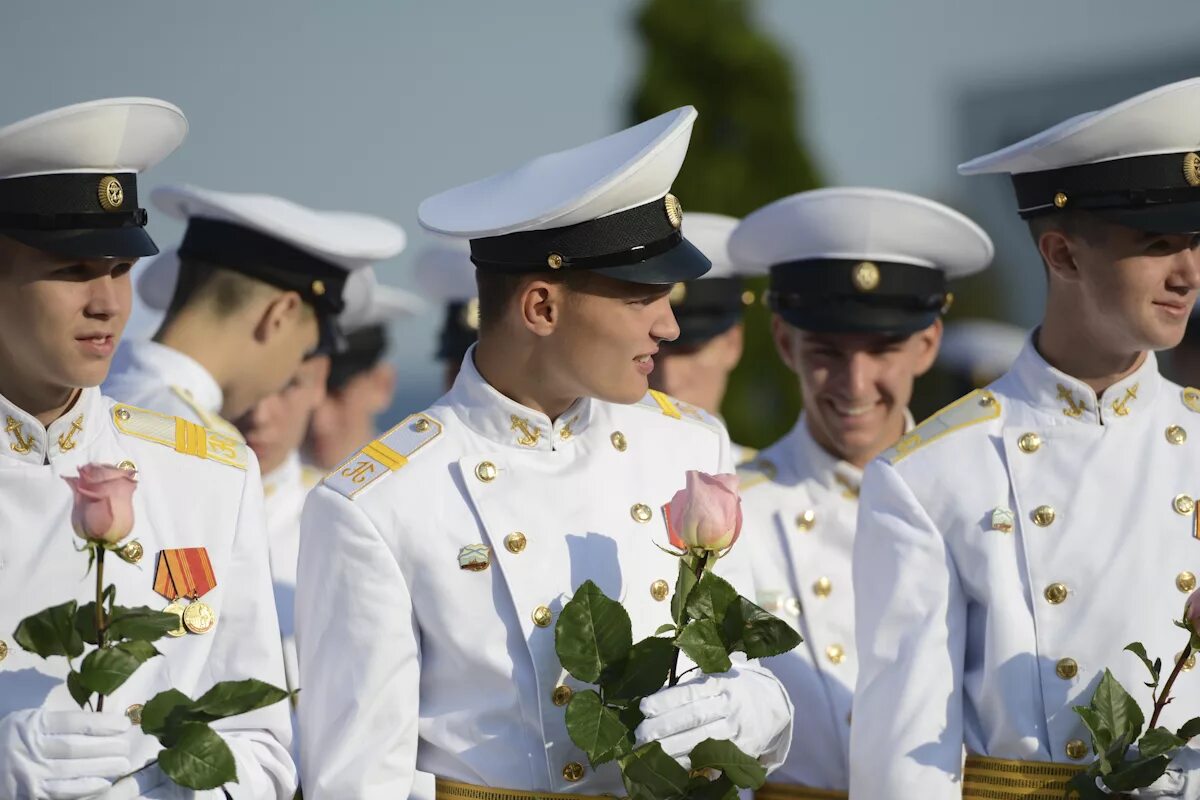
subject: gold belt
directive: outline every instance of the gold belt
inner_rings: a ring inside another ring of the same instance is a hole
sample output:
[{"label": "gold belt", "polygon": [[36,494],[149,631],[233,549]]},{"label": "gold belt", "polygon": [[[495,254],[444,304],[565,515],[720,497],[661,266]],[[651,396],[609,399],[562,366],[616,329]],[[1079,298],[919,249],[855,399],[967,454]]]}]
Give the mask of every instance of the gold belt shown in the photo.
[{"label": "gold belt", "polygon": [[479,786],[451,781],[438,777],[436,781],[436,800],[594,800],[595,795],[588,795],[514,790],[490,787]]},{"label": "gold belt", "polygon": [[811,788],[799,785],[768,782],[754,792],[754,800],[845,800],[849,797],[846,791]]},{"label": "gold belt", "polygon": [[1007,760],[973,755],[967,757],[963,777],[963,800],[1061,800],[1065,795],[1068,782],[1085,768],[1073,765],[1050,762]]}]

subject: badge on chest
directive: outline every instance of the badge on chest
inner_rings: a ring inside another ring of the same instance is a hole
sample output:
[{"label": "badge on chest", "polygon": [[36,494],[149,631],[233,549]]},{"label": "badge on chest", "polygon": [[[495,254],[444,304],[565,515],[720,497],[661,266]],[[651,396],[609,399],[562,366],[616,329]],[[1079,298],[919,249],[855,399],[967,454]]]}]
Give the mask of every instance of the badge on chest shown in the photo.
[{"label": "badge on chest", "polygon": [[180,626],[169,634],[178,637],[190,632],[194,634],[206,634],[215,627],[217,620],[215,611],[200,598],[216,587],[217,583],[206,548],[201,547],[191,548],[167,549],[160,552],[155,572],[154,591],[169,600],[169,604],[163,611],[176,614],[180,617]]}]

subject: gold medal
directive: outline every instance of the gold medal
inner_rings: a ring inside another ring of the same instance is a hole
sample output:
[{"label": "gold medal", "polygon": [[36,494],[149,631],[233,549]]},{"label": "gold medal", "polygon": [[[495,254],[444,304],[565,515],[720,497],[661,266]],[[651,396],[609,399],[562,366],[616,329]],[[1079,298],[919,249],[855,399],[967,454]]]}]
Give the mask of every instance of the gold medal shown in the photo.
[{"label": "gold medal", "polygon": [[188,605],[183,611],[183,625],[194,634],[203,634],[211,631],[217,622],[215,613],[209,605],[201,601],[197,600]]},{"label": "gold medal", "polygon": [[185,607],[183,604],[174,601],[164,608],[164,613],[172,613],[179,617],[179,626],[175,629],[168,632],[168,636],[179,637],[186,635],[183,618]]}]

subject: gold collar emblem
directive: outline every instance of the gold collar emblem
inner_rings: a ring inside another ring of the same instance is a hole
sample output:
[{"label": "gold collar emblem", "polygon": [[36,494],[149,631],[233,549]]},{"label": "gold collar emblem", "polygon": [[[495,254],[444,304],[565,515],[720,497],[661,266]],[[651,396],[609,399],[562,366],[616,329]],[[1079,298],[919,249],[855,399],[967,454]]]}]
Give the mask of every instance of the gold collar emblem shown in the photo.
[{"label": "gold collar emblem", "polygon": [[66,452],[72,450],[76,445],[74,437],[83,430],[84,415],[80,414],[71,424],[69,429],[66,433],[59,435],[57,441],[61,451]]},{"label": "gold collar emblem", "polygon": [[511,430],[518,432],[517,443],[522,446],[533,447],[537,445],[540,439],[541,433],[540,429],[535,426],[531,426],[529,421],[514,415],[510,415]]},{"label": "gold collar emblem", "polygon": [[1129,412],[1128,406],[1129,401],[1137,399],[1137,394],[1140,384],[1135,384],[1126,388],[1125,395],[1121,398],[1112,402],[1112,407],[1115,413],[1119,416],[1126,416]]},{"label": "gold collar emblem", "polygon": [[1063,409],[1063,413],[1067,416],[1073,418],[1079,418],[1087,409],[1086,404],[1082,402],[1077,403],[1074,398],[1073,393],[1069,388],[1061,384],[1057,384],[1057,397],[1068,405]]},{"label": "gold collar emblem", "polygon": [[23,432],[22,423],[11,416],[8,416],[5,432],[10,434],[16,439],[16,443],[10,444],[12,451],[22,455],[27,454],[33,449],[34,439],[25,439]]}]

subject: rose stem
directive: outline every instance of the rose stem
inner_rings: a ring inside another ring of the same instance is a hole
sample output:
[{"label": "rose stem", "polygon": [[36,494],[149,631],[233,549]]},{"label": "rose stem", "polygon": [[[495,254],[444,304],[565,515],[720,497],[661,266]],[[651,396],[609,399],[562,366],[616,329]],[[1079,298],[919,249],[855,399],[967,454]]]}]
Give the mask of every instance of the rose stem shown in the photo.
[{"label": "rose stem", "polygon": [[[97,551],[95,601],[97,636],[98,647],[103,649],[106,645],[105,619],[103,608],[103,580],[105,548],[100,544],[95,545]],[[103,711],[104,695],[97,694],[96,712]]]},{"label": "rose stem", "polygon": [[[676,686],[680,677],[677,672],[680,650],[677,646],[672,658],[669,676],[668,687]],[[697,579],[697,585],[702,577],[710,552],[705,550],[702,555],[698,558],[694,573]],[[677,636],[689,622],[686,610],[686,597],[683,606],[680,610],[680,624],[676,634]]]},{"label": "rose stem", "polygon": [[1185,663],[1191,655],[1190,637],[1189,642],[1180,655],[1155,705],[1154,712],[1147,730],[1155,730],[1158,720],[1161,713],[1170,699],[1170,692],[1174,682],[1182,670]]}]

